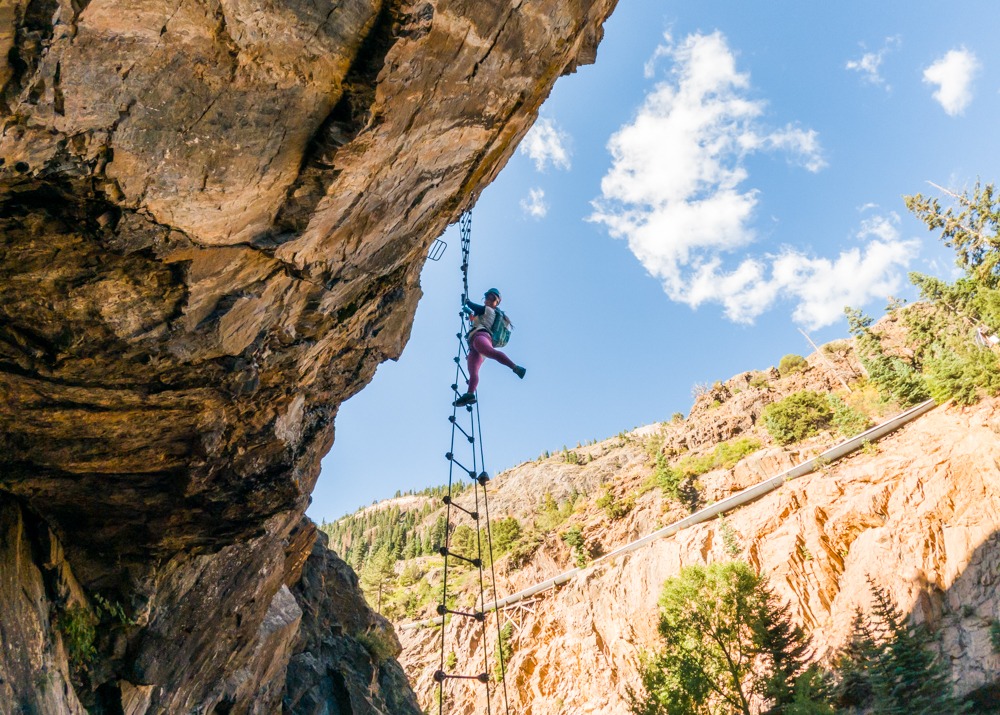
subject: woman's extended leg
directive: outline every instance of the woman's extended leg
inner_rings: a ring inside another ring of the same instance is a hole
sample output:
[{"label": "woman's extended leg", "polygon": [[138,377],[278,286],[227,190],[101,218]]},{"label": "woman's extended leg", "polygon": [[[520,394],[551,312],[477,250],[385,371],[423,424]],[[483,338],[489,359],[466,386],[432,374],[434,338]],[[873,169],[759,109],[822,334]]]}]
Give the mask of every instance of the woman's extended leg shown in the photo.
[{"label": "woman's extended leg", "polygon": [[481,355],[495,360],[512,369],[517,367],[515,363],[503,352],[493,347],[492,340],[488,333],[480,332],[473,336],[472,345],[473,350]]},{"label": "woman's extended leg", "polygon": [[[478,349],[476,343],[477,336],[475,335],[467,355],[468,381],[468,386],[467,393],[472,395],[476,391],[479,381],[479,371],[484,361],[485,357]],[[487,340],[492,350],[492,346],[487,336]]]}]

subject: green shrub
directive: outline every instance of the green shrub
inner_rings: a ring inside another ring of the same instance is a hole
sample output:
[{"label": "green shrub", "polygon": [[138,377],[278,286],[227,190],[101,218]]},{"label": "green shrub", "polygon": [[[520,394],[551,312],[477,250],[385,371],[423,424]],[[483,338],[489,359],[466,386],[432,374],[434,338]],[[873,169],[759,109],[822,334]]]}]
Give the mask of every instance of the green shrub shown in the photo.
[{"label": "green shrub", "polygon": [[95,642],[96,638],[96,620],[87,609],[80,605],[72,605],[59,616],[57,626],[63,637],[71,665],[76,669],[84,668],[92,661],[96,654]]},{"label": "green shrub", "polygon": [[771,436],[780,444],[789,444],[800,441],[815,434],[830,422],[833,413],[825,396],[819,393],[805,390],[793,394],[780,401],[767,406],[762,415],[766,427]]},{"label": "green shrub", "polygon": [[970,345],[959,351],[943,349],[938,350],[926,361],[927,383],[931,397],[940,403],[952,399],[958,404],[969,405],[976,403],[984,396],[992,396],[1000,393],[1000,366],[996,353],[989,349]]},{"label": "green shrub", "polygon": [[883,400],[897,403],[903,406],[914,405],[929,398],[929,393],[923,377],[914,366],[898,357],[887,355],[882,348],[880,339],[869,329],[874,320],[859,310],[848,307],[845,310],[850,332],[856,339],[861,362],[868,374],[870,380],[877,388]]},{"label": "green shrub", "polygon": [[655,485],[660,488],[665,495],[675,499],[679,498],[679,489],[684,475],[678,470],[674,469],[670,466],[666,455],[661,453],[657,455],[653,478]]},{"label": "green shrub", "polygon": [[719,444],[714,451],[714,458],[716,465],[730,469],[744,457],[755,452],[760,449],[761,445],[757,440],[744,437]]},{"label": "green shrub", "polygon": [[573,512],[578,495],[575,491],[565,501],[558,503],[550,493],[546,492],[535,519],[535,527],[543,533],[548,533],[559,527]]},{"label": "green shrub", "polygon": [[608,518],[614,521],[622,518],[629,513],[634,506],[634,497],[631,496],[621,500],[617,499],[611,490],[609,485],[603,485],[604,490],[600,497],[595,501],[596,505],[604,511]]},{"label": "green shrub", "polygon": [[523,567],[533,556],[543,541],[542,534],[532,531],[523,534],[512,546],[509,552],[509,562],[513,568],[518,569]]},{"label": "green shrub", "polygon": [[700,476],[714,469],[722,467],[727,469],[731,468],[744,457],[760,449],[760,442],[751,438],[744,437],[718,444],[711,453],[697,457],[688,457],[681,460],[677,466],[680,479]]},{"label": "green shrub", "polygon": [[796,373],[801,372],[808,368],[808,361],[802,356],[795,354],[786,354],[780,361],[778,367],[779,374],[783,377]]},{"label": "green shrub", "polygon": [[508,665],[513,654],[513,624],[508,622],[499,631],[497,647],[494,656],[493,681],[498,682],[503,681]]},{"label": "green shrub", "polygon": [[494,523],[491,528],[493,552],[496,558],[510,550],[513,545],[521,535],[522,531],[520,522],[515,517],[511,516],[499,520]]},{"label": "green shrub", "polygon": [[681,479],[688,477],[697,477],[710,471],[716,467],[715,455],[714,452],[699,456],[689,456],[682,459],[677,465],[677,470]]},{"label": "green shrub", "polygon": [[765,373],[761,372],[757,372],[749,379],[749,386],[760,389],[766,389],[770,388],[770,384]]},{"label": "green shrub", "polygon": [[993,652],[1000,654],[1000,621],[996,620],[993,620],[990,625],[990,641]]},{"label": "green shrub", "polygon": [[671,422],[675,423],[684,421],[684,417],[683,413],[679,412],[674,412],[671,417]]},{"label": "green shrub", "polygon": [[567,531],[562,534],[561,538],[572,550],[576,566],[582,568],[586,566],[589,561],[591,555],[579,525],[573,525]]},{"label": "green shrub", "polygon": [[381,629],[374,628],[355,636],[355,640],[362,645],[371,657],[376,667],[388,660],[395,657],[398,653],[397,646],[392,637],[389,633]]},{"label": "green shrub", "polygon": [[719,530],[726,552],[732,557],[737,557],[741,554],[742,548],[738,537],[735,531],[721,513],[718,518]]},{"label": "green shrub", "polygon": [[844,402],[840,397],[830,394],[827,399],[832,412],[831,424],[843,438],[852,437],[863,432],[873,424],[867,415]]}]

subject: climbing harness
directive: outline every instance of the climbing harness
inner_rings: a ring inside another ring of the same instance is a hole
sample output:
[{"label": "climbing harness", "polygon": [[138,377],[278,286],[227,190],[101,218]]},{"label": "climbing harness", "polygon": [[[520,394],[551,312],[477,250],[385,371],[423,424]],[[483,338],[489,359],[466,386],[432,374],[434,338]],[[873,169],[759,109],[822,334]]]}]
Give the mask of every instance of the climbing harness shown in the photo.
[{"label": "climbing harness", "polygon": [[[447,526],[444,545],[438,549],[444,560],[441,599],[436,611],[440,617],[441,637],[440,665],[433,677],[438,686],[438,714],[444,715],[445,683],[450,680],[474,680],[486,685],[486,713],[490,715],[495,692],[491,692],[487,619],[484,609],[487,593],[485,569],[488,563],[493,598],[496,602],[496,584],[486,485],[490,479],[485,468],[479,407],[478,402],[474,406],[454,407],[449,420],[451,424],[451,446],[445,456],[449,464],[448,493],[443,499],[446,509]],[[446,638],[450,617],[468,619],[482,625],[483,667],[482,672],[467,674],[446,672]],[[448,608],[449,562],[451,558],[466,563],[478,570],[479,590],[478,610],[464,611]],[[452,550],[453,509],[468,516],[476,527],[476,554],[461,553]],[[459,222],[461,236],[463,289],[461,304],[464,306],[469,294],[468,273],[471,236],[471,213],[465,211]],[[464,473],[473,481],[474,504],[470,510],[453,500],[453,478]],[[456,378],[450,389],[460,397],[460,380],[468,377],[462,367],[462,360],[468,353],[464,339],[464,311],[459,311],[463,321],[458,334],[458,352],[455,358]],[[504,712],[510,715],[505,678],[506,674],[499,619],[495,617],[497,632],[495,652],[502,686]],[[468,450],[468,456],[461,462],[457,444]],[[463,427],[468,415],[468,428]],[[480,526],[482,522],[485,527],[485,534]],[[480,514],[480,498],[483,510]]]}]

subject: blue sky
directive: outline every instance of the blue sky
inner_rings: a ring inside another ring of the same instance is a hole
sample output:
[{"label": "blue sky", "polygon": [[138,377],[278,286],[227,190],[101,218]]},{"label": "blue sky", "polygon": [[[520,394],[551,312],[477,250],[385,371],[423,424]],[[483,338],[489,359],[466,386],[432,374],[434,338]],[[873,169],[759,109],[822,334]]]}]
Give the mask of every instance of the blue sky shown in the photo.
[{"label": "blue sky", "polygon": [[[474,296],[495,285],[516,327],[506,353],[529,370],[524,380],[487,360],[479,391],[487,471],[494,473],[538,455],[688,412],[693,386],[776,364],[785,353],[809,353],[800,326],[820,342],[846,336],[845,303],[881,315],[888,295],[914,299],[905,275],[910,269],[950,278],[953,255],[905,211],[902,195],[935,191],[928,181],[956,190],[999,179],[1000,149],[995,134],[1000,105],[999,5],[985,0],[941,3],[674,2],[623,0],[607,24],[596,63],[558,81],[531,133],[473,210],[470,280]],[[398,362],[382,364],[370,386],[343,405],[336,421],[336,442],[324,465],[309,513],[316,521],[335,519],[379,498],[446,482],[458,301],[461,290],[459,237],[456,225],[442,237],[449,245],[441,261],[427,263],[410,342]]]}]

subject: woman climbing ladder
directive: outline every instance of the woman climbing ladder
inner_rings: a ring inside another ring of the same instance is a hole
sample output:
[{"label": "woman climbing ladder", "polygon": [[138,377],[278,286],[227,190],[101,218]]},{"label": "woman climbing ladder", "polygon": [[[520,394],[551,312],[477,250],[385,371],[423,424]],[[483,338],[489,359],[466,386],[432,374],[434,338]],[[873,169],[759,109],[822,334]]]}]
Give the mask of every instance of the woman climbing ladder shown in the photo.
[{"label": "woman climbing ladder", "polygon": [[454,401],[453,406],[460,407],[474,404],[477,398],[475,394],[479,381],[479,371],[486,357],[493,359],[510,368],[522,380],[527,369],[517,365],[504,353],[494,347],[495,328],[500,327],[496,321],[506,321],[506,317],[498,309],[502,297],[498,289],[491,288],[484,294],[484,305],[479,305],[466,299],[463,309],[468,314],[471,325],[467,337],[469,348],[467,357],[468,379],[467,392]]}]

